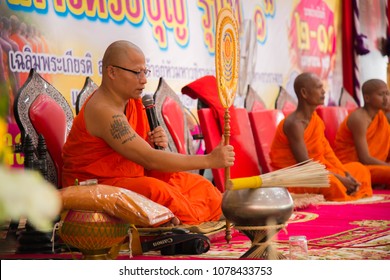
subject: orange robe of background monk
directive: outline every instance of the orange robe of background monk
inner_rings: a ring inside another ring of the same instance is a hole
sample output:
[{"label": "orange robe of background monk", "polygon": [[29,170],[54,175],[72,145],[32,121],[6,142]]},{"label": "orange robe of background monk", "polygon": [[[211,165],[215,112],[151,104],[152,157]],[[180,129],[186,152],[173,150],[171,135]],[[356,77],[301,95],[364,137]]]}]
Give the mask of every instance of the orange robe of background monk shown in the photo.
[{"label": "orange robe of background monk", "polygon": [[[332,174],[330,176],[330,188],[288,188],[291,193],[308,193],[323,194],[326,200],[337,201],[342,201],[355,200],[364,197],[372,196],[372,190],[370,182],[370,175],[369,170],[360,163],[356,162],[352,162],[347,164],[342,164],[335,155],[326,138],[324,132],[325,127],[323,122],[314,111],[312,117],[304,132],[304,141],[306,145],[309,157],[325,165],[328,170],[334,173],[343,174],[347,171],[361,184],[357,192],[348,196],[346,187]],[[270,154],[272,167],[276,170],[293,165],[297,163],[290,148],[289,141],[283,130],[284,120],[282,120],[279,125],[272,144]]]},{"label": "orange robe of background monk", "polygon": [[[169,208],[183,224],[197,224],[208,221],[218,220],[222,214],[221,207],[222,194],[205,178],[197,174],[186,172],[177,172],[173,173],[150,171],[146,171],[142,166],[130,161],[117,153],[100,138],[92,136],[87,132],[84,119],[85,104],[74,120],[73,127],[63,148],[64,165],[63,170],[63,186],[74,185],[75,178],[80,181],[97,178],[100,184],[116,186],[128,189],[143,195],[156,202]],[[140,99],[130,99],[126,108],[126,115],[130,124],[139,135],[145,139],[147,138],[147,117]]]},{"label": "orange robe of background monk", "polygon": [[[390,146],[390,126],[388,125],[388,121],[383,111],[379,111],[370,124],[367,129],[366,136],[369,151],[371,156],[385,162],[388,161]],[[348,117],[340,124],[340,126],[336,136],[334,152],[342,163],[348,163],[352,161],[359,161],[357,152],[353,138],[352,133],[347,125]],[[371,180],[373,184],[390,184],[390,166],[380,165],[365,165],[371,171]]]}]

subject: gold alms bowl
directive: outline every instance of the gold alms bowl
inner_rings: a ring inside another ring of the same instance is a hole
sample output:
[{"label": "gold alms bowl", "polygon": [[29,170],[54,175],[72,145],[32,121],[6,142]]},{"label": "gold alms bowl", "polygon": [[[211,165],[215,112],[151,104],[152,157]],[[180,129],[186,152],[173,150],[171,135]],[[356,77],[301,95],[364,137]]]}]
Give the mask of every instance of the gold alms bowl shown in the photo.
[{"label": "gold alms bowl", "polygon": [[58,233],[63,242],[70,246],[78,249],[82,252],[84,259],[111,259],[109,252],[111,248],[116,246],[124,241],[128,234],[130,226],[129,224],[115,217],[109,215],[103,212],[78,210],[69,210],[61,220]]}]

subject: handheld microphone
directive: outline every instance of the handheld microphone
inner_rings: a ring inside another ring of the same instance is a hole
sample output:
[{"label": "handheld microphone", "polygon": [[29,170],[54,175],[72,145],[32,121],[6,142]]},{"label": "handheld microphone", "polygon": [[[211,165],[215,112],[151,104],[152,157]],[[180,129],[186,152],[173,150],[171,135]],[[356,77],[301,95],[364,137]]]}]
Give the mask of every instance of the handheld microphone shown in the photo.
[{"label": "handheld microphone", "polygon": [[[157,127],[160,125],[157,118],[155,108],[153,97],[150,95],[147,94],[142,97],[142,102],[145,108],[149,124],[150,128],[151,132],[152,131]],[[154,144],[155,149],[163,149],[162,147],[155,145]]]}]

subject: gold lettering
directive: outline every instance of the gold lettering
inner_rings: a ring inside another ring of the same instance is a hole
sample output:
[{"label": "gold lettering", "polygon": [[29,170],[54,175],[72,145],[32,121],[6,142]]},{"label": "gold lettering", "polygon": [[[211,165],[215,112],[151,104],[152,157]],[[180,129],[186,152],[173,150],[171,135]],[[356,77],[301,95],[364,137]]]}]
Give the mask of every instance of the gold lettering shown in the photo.
[{"label": "gold lettering", "polygon": [[310,48],[310,33],[309,26],[307,22],[301,22],[300,17],[301,16],[297,13],[294,13],[294,17],[296,25],[296,29],[297,39],[296,37],[298,44],[298,49],[305,50],[309,50]]}]

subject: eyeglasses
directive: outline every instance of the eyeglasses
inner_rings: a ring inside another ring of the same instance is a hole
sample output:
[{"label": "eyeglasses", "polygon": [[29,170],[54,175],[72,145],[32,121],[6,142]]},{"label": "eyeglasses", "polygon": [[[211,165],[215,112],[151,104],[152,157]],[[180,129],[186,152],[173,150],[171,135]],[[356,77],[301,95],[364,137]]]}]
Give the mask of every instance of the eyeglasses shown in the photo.
[{"label": "eyeglasses", "polygon": [[129,69],[119,66],[115,65],[110,65],[113,67],[118,68],[122,70],[130,72],[136,75],[139,80],[141,77],[142,72],[146,78],[150,75],[151,71],[152,70],[146,69],[140,71],[136,71]]}]

